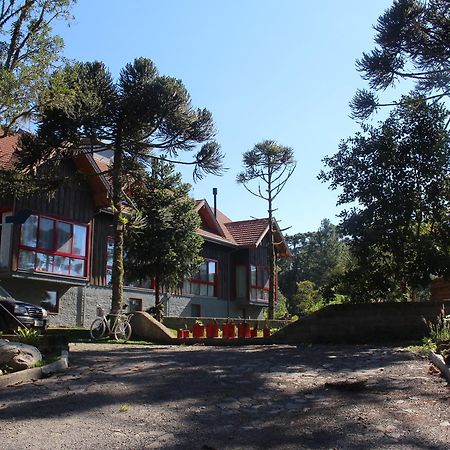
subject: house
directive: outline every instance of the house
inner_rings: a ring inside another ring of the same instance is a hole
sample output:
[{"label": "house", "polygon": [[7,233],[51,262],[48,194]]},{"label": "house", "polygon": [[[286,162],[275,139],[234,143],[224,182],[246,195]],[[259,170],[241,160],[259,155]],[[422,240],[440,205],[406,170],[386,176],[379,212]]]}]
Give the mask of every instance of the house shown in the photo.
[{"label": "house", "polygon": [[[58,189],[53,197],[41,193],[19,198],[13,196],[0,199],[0,283],[18,299],[42,305],[49,311],[51,326],[89,326],[95,317],[97,305],[108,311],[111,303],[112,240],[111,187],[104,173],[109,165],[109,159],[88,153],[83,153],[60,164],[61,173],[71,175],[71,181]],[[268,301],[268,260],[269,224],[267,218],[234,222],[218,210],[213,210],[205,199],[195,204],[202,221],[198,232],[204,239],[203,255],[205,259],[197,274],[186,280],[178,292],[162,295],[166,316],[242,317],[261,318]],[[145,310],[154,304],[154,293],[150,282],[125,286],[123,297],[131,310]],[[17,136],[0,139],[0,169],[7,170],[13,168],[16,160]],[[289,251],[276,222],[276,250],[279,257],[289,257]],[[22,210],[28,210],[29,216],[23,224],[9,224],[6,219]]]}]

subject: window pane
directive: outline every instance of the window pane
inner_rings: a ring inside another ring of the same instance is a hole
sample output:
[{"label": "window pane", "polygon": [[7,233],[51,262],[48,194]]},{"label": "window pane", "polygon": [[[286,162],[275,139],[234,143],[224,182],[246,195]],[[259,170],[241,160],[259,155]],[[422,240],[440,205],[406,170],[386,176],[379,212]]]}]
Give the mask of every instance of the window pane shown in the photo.
[{"label": "window pane", "polygon": [[237,266],[236,269],[236,297],[239,299],[246,299],[247,297],[247,271],[245,266]]},{"label": "window pane", "polygon": [[259,287],[263,287],[264,285],[264,271],[262,267],[258,267],[257,270],[257,286]]},{"label": "window pane", "polygon": [[192,293],[190,292],[191,284],[188,280],[184,280],[183,285],[183,293],[188,294]]},{"label": "window pane", "polygon": [[64,253],[71,253],[71,245],[72,225],[68,223],[62,222],[57,222],[57,251]]},{"label": "window pane", "polygon": [[256,270],[256,266],[251,265],[250,267],[251,277],[251,284],[252,286],[256,286],[257,280]]},{"label": "window pane", "polygon": [[85,256],[86,254],[87,227],[80,225],[73,225],[73,245],[72,254],[81,256]]},{"label": "window pane", "polygon": [[35,252],[33,252],[21,250],[19,253],[19,268],[21,269],[30,270],[34,270],[35,264]]},{"label": "window pane", "polygon": [[211,297],[215,296],[214,287],[213,285],[208,285],[208,296],[212,296]]},{"label": "window pane", "polygon": [[208,285],[204,284],[200,284],[199,287],[200,288],[199,295],[203,296],[207,296],[208,294]]},{"label": "window pane", "polygon": [[43,297],[40,303],[40,306],[44,308],[49,312],[54,313],[58,313],[58,293],[55,291],[44,291],[43,293]]},{"label": "window pane", "polygon": [[70,260],[68,257],[56,256],[54,258],[54,272],[60,274],[69,275],[69,268]]},{"label": "window pane", "polygon": [[42,253],[36,253],[36,270],[51,272],[53,271],[53,256]]},{"label": "window pane", "polygon": [[108,285],[111,285],[112,281],[112,269],[109,269],[109,267],[106,271],[106,281]]},{"label": "window pane", "polygon": [[53,250],[54,246],[54,220],[46,218],[40,218],[39,225],[39,238],[38,247],[42,249]]},{"label": "window pane", "polygon": [[263,286],[266,288],[269,288],[269,270],[266,266],[264,269],[264,282]]},{"label": "window pane", "polygon": [[114,245],[114,241],[112,238],[108,238],[107,241],[107,266],[112,267],[113,265],[113,259]]},{"label": "window pane", "polygon": [[77,259],[71,258],[70,261],[70,274],[73,276],[84,276],[84,260]]},{"label": "window pane", "polygon": [[37,232],[38,216],[32,214],[21,227],[21,239],[20,241],[21,245],[32,247],[36,247],[37,239]]},{"label": "window pane", "polygon": [[194,283],[192,283],[191,286],[191,294],[196,295],[200,295],[200,284]]},{"label": "window pane", "polygon": [[251,299],[253,300],[257,300],[257,289],[253,288],[251,290]]},{"label": "window pane", "polygon": [[211,261],[209,262],[208,263],[208,278],[209,282],[213,282],[215,281],[216,269],[216,262],[212,261]]},{"label": "window pane", "polygon": [[208,281],[208,265],[205,261],[200,267],[199,271],[200,273],[200,280],[203,281]]}]

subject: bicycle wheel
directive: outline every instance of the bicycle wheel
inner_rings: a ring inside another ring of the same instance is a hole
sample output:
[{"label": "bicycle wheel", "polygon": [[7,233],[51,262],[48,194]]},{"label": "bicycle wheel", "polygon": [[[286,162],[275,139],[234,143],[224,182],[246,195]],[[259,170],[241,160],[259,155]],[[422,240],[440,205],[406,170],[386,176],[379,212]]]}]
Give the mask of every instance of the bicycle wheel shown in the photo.
[{"label": "bicycle wheel", "polygon": [[97,318],[92,323],[90,329],[90,335],[92,339],[96,340],[100,339],[105,335],[106,329],[105,323],[103,319]]},{"label": "bicycle wheel", "polygon": [[114,335],[116,340],[124,340],[126,341],[130,339],[132,330],[129,322],[125,321],[126,322],[118,322],[116,325]]}]

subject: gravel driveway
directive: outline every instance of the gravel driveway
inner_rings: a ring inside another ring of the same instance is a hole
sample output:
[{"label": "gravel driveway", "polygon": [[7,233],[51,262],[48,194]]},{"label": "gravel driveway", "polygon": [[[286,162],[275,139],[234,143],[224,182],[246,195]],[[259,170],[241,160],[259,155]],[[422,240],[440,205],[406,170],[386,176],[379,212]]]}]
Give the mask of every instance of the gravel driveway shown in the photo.
[{"label": "gravel driveway", "polygon": [[429,373],[429,362],[399,348],[376,348],[364,346],[333,347],[327,346],[253,346],[247,347],[155,346],[72,344],[70,356],[71,369],[64,374],[24,385],[7,388],[0,391],[0,448],[6,450],[31,449],[273,449],[450,449],[450,390],[442,379]]}]

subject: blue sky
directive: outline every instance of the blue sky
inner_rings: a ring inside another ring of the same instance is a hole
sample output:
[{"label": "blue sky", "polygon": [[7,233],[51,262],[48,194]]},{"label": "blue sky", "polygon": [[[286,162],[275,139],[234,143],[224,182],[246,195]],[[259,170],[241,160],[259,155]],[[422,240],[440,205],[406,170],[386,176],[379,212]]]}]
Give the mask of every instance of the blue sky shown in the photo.
[{"label": "blue sky", "polygon": [[[391,0],[362,1],[358,0],[221,0],[80,0],[73,11],[75,18],[70,27],[59,25],[56,30],[65,40],[65,57],[82,61],[102,60],[116,77],[125,64],[140,56],[152,58],[161,74],[181,79],[190,93],[194,106],[209,109],[213,114],[217,130],[217,139],[226,155],[225,165],[230,169],[221,177],[209,176],[194,185],[192,195],[196,198],[205,198],[212,203],[212,187],[218,187],[218,207],[233,220],[267,216],[267,205],[263,200],[255,198],[235,182],[236,175],[242,168],[242,154],[263,139],[272,139],[294,149],[298,165],[295,173],[277,199],[277,217],[282,228],[289,227],[288,234],[316,230],[322,219],[327,218],[336,223],[336,193],[317,180],[323,157],[336,153],[340,140],[353,134],[359,128],[349,117],[348,104],[357,88],[366,87],[365,83],[355,69],[355,60],[373,48],[374,25],[377,19],[391,4]],[[192,181],[189,171],[183,170],[185,181]]]}]

